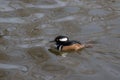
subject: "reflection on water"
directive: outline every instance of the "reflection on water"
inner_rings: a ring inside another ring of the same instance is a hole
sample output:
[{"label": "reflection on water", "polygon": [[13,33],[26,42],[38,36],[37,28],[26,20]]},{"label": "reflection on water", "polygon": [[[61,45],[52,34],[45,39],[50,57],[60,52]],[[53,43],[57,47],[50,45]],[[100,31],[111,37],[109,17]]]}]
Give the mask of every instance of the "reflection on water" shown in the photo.
[{"label": "reflection on water", "polygon": [[[7,79],[16,80],[97,80],[120,80],[120,47],[119,43],[120,39],[120,0],[10,0],[0,0],[0,80],[9,80]],[[53,40],[56,35],[68,35],[71,39],[81,41],[81,43],[91,43],[95,45],[91,48],[87,48],[79,52],[72,52],[65,57],[59,56],[56,54],[61,54],[60,52],[56,51],[49,50],[51,45],[49,41]]]}]

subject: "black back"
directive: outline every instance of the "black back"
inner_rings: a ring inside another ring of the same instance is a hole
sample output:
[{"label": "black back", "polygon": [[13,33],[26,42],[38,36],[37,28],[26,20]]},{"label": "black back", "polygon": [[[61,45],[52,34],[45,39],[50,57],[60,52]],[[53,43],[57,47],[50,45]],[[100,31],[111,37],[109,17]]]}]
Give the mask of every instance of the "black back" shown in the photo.
[{"label": "black back", "polygon": [[79,43],[77,44],[82,44],[78,41],[72,40],[74,41],[70,41],[57,43],[55,44],[59,45],[68,46],[74,44]]}]

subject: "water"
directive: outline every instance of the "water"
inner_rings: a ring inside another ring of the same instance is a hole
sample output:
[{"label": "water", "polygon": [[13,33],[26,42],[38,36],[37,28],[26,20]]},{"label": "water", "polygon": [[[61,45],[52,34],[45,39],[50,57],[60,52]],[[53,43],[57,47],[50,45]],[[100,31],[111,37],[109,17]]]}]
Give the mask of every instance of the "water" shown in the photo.
[{"label": "water", "polygon": [[[97,80],[120,80],[120,43],[119,45],[120,39],[120,1],[118,0],[62,0],[0,0],[0,80]],[[49,49],[52,45],[48,42],[52,40],[58,35],[68,35],[71,39],[81,41],[82,44],[88,42],[93,44],[93,48],[86,48],[79,52],[72,52],[65,57],[59,56],[57,51],[50,51]]]}]

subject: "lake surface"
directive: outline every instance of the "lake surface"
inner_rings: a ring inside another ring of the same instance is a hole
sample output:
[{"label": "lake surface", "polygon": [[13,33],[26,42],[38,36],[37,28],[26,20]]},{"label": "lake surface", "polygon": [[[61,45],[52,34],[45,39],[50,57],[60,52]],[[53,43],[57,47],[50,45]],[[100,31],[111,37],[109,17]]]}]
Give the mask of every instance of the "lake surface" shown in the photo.
[{"label": "lake surface", "polygon": [[[0,80],[120,80],[120,0],[0,0]],[[66,35],[71,38],[69,39],[81,41],[83,44],[87,42],[93,44],[93,48],[86,48],[79,52],[73,52],[64,57],[57,55],[53,52],[49,51],[51,44],[48,42],[52,40],[58,35]]]}]

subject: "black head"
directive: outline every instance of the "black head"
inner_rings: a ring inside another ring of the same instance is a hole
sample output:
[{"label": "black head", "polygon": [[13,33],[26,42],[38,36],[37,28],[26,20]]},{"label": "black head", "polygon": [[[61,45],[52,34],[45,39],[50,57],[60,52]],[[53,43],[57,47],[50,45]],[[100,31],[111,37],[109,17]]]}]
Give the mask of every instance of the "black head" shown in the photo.
[{"label": "black head", "polygon": [[55,44],[61,44],[65,43],[69,41],[69,38],[66,36],[57,36],[54,41],[55,42],[57,43]]},{"label": "black head", "polygon": [[65,42],[69,41],[69,38],[66,36],[57,36],[54,41],[57,42]]}]

